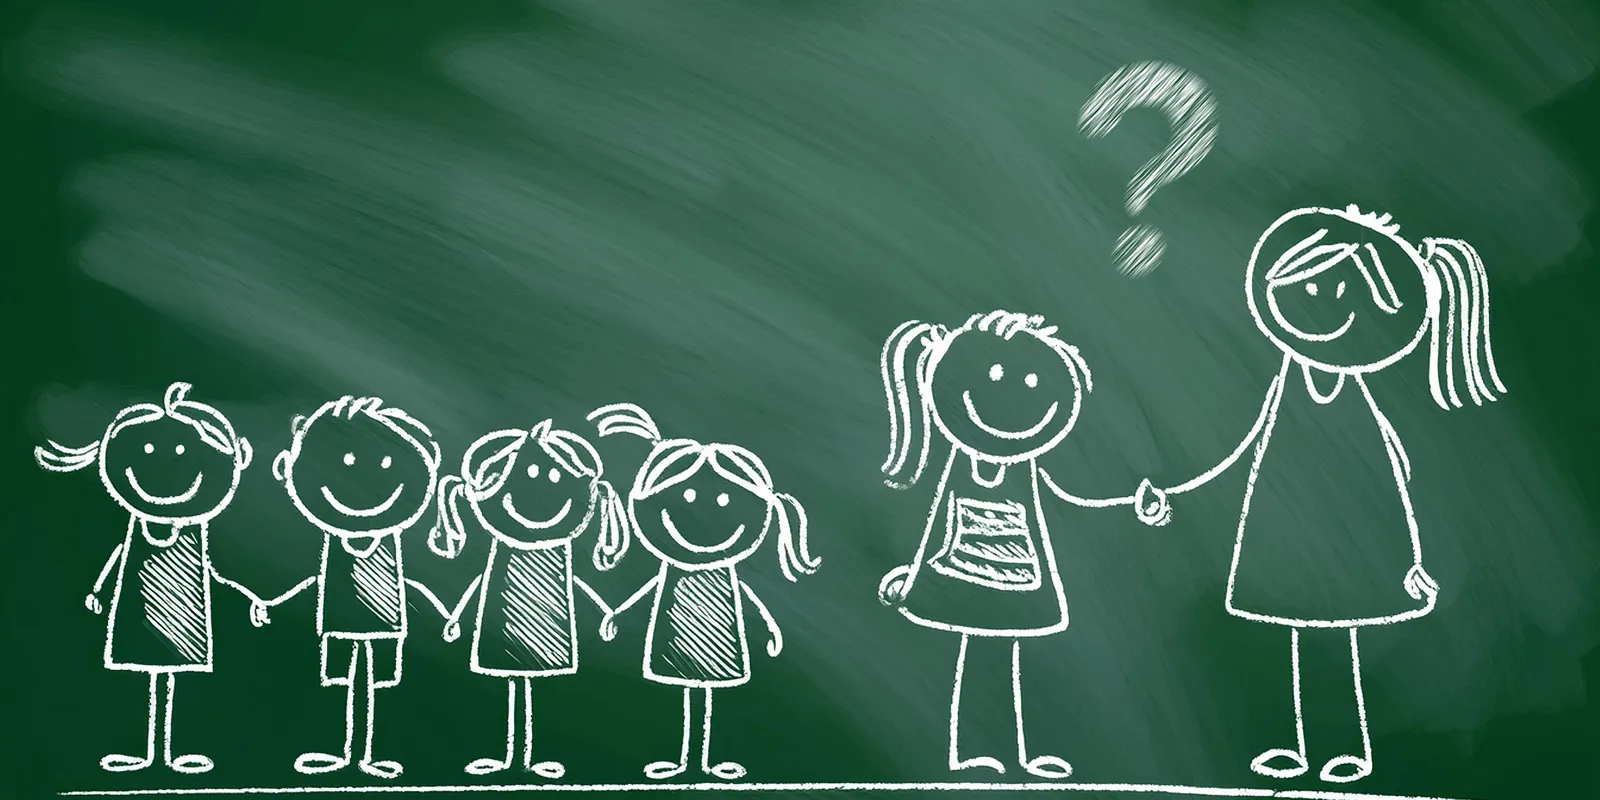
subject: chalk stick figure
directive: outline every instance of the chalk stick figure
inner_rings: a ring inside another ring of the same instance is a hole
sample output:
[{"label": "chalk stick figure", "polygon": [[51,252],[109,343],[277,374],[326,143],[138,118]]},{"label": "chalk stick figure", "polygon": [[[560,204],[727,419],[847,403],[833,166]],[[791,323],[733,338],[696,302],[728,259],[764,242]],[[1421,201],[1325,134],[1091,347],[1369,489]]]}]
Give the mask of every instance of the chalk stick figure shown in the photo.
[{"label": "chalk stick figure", "polygon": [[404,577],[401,535],[420,520],[433,501],[441,453],[428,428],[398,408],[384,407],[379,397],[346,397],[323,404],[309,418],[297,416],[291,424],[292,444],[273,461],[273,472],[300,513],[324,533],[320,571],[279,596],[256,605],[251,614],[258,625],[270,622],[266,612],[312,585],[317,585],[316,627],[320,639],[321,685],[346,687],[346,723],[342,755],[310,751],[298,757],[294,768],[305,775],[345,769],[352,762],[356,696],[365,696],[365,740],[358,768],[367,774],[386,779],[401,775],[400,763],[373,758],[375,689],[397,686],[402,678],[402,651],[407,629],[407,588],[416,590],[444,617],[450,612],[425,585]]},{"label": "chalk stick figure", "polygon": [[[737,565],[754,553],[776,521],[780,569],[791,582],[821,566],[808,552],[806,516],[795,497],[776,492],[765,464],[746,448],[727,444],[707,444],[685,439],[662,440],[651,417],[635,405],[619,404],[600,408],[590,415],[601,436],[628,433],[655,443],[629,491],[627,511],[631,529],[643,546],[663,562],[659,572],[603,620],[600,634],[609,642],[617,633],[615,618],[650,595],[653,599],[643,655],[644,679],[683,688],[684,713],[680,753],[676,761],[652,762],[644,770],[651,779],[667,779],[684,773],[696,755],[701,771],[729,781],[746,775],[745,767],[732,761],[711,763],[710,752],[713,689],[744,685],[751,677],[744,602],[747,598],[769,628],[768,656],[777,657],[783,648],[782,632],[767,607],[737,572]],[[704,696],[699,738],[691,734],[696,692]]]},{"label": "chalk stick figure", "polygon": [[[142,770],[154,764],[157,727],[162,731],[162,762],[179,773],[204,773],[214,768],[210,758],[197,754],[172,754],[172,726],[177,674],[213,672],[212,579],[237,590],[256,603],[260,599],[246,588],[221,576],[211,562],[208,547],[208,524],[228,506],[253,453],[249,442],[236,434],[229,420],[216,408],[187,399],[190,384],[174,383],[167,388],[160,406],[143,402],[120,410],[97,443],[70,448],[53,442],[35,449],[36,460],[43,469],[65,473],[97,465],[102,483],[114,501],[130,513],[127,533],[103,566],[84,605],[95,615],[103,611],[99,596],[109,576],[114,574],[103,659],[106,669],[149,673],[146,749],[142,755],[107,754],[99,763],[107,772]],[[157,703],[164,683],[165,704]]]},{"label": "chalk stick figure", "polygon": [[[618,495],[602,477],[603,464],[596,450],[585,438],[544,421],[530,429],[501,430],[480,437],[465,453],[460,477],[448,476],[440,482],[437,525],[429,544],[437,555],[454,559],[465,543],[467,533],[457,506],[465,500],[478,524],[491,535],[484,573],[472,579],[443,627],[446,641],[460,637],[460,619],[469,601],[477,597],[470,665],[472,672],[507,680],[507,718],[504,756],[477,759],[465,767],[467,774],[482,775],[508,770],[515,761],[517,732],[521,728],[523,769],[547,778],[562,778],[566,768],[557,761],[534,761],[532,737],[533,678],[575,674],[579,664],[576,628],[575,587],[605,615],[612,610],[589,584],[574,573],[572,542],[585,531],[599,525],[592,560],[597,569],[608,570],[624,555],[628,540],[627,514]],[[522,722],[517,724],[518,683],[522,686]]]},{"label": "chalk stick figure", "polygon": [[[1379,405],[1366,377],[1401,360],[1428,339],[1431,396],[1442,409],[1464,407],[1462,396],[1479,406],[1506,391],[1496,371],[1490,339],[1488,282],[1483,264],[1471,245],[1456,239],[1424,238],[1419,247],[1402,238],[1388,216],[1348,208],[1302,208],[1283,215],[1259,238],[1244,277],[1247,303],[1259,330],[1285,354],[1251,431],[1229,456],[1200,476],[1165,491],[1169,495],[1193,490],[1222,473],[1254,445],[1225,598],[1226,611],[1236,617],[1289,628],[1295,747],[1267,749],[1251,762],[1253,772],[1277,778],[1297,777],[1310,770],[1301,701],[1300,660],[1302,637],[1338,635],[1337,648],[1347,647],[1361,752],[1334,755],[1323,763],[1318,777],[1334,784],[1356,781],[1371,773],[1373,761],[1363,693],[1357,630],[1419,618],[1435,609],[1439,586],[1423,567],[1418,526],[1408,488],[1412,466],[1400,438]],[[1329,474],[1327,464],[1363,464],[1355,473]],[[1167,503],[1159,496],[1150,508]]]},{"label": "chalk stick figure", "polygon": [[949,445],[922,537],[910,562],[887,573],[879,585],[879,598],[916,625],[960,634],[950,706],[948,764],[951,771],[982,767],[1004,773],[1005,763],[991,756],[960,757],[960,700],[970,639],[1008,641],[1018,766],[1031,775],[1061,779],[1071,775],[1071,763],[1055,755],[1029,755],[1026,741],[1021,688],[1021,640],[1057,634],[1068,627],[1067,603],[1040,501],[1039,482],[1064,499],[1082,505],[1101,504],[1066,493],[1035,461],[1063,441],[1076,424],[1084,394],[1092,389],[1092,375],[1077,348],[1063,341],[1041,317],[1002,311],[974,315],[956,329],[912,320],[901,325],[886,340],[881,364],[890,420],[890,453],[882,468],[888,485],[901,490],[918,482],[928,464],[934,430]]}]

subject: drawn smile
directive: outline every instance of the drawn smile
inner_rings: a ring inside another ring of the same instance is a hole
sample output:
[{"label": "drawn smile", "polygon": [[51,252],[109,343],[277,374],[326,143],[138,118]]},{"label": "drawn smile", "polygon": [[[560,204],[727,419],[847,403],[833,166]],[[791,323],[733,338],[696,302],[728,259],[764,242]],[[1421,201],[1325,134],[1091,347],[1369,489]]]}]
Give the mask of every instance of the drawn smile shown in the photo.
[{"label": "drawn smile", "polygon": [[503,498],[501,505],[508,515],[520,524],[529,529],[536,530],[551,528],[565,518],[571,508],[572,502],[570,497],[554,516],[544,521],[535,521],[522,516],[515,508],[511,494],[507,493]]},{"label": "drawn smile", "polygon": [[197,493],[203,479],[203,473],[198,473],[190,487],[181,494],[172,496],[159,496],[150,494],[141,487],[130,467],[125,469],[125,476],[135,492],[143,501],[157,505],[169,505],[181,503],[192,499]]},{"label": "drawn smile", "polygon": [[1343,335],[1351,326],[1356,316],[1354,311],[1350,312],[1342,325],[1330,332],[1318,334],[1305,331],[1290,323],[1280,309],[1274,293],[1268,291],[1267,298],[1268,304],[1277,322],[1289,333],[1303,340],[1310,341],[1330,341]]},{"label": "drawn smile", "polygon": [[969,419],[983,431],[1002,439],[1024,439],[1035,435],[1044,429],[1054,417],[1058,411],[1059,403],[1053,402],[1044,415],[1039,421],[1027,429],[1019,431],[1008,431],[991,426],[983,421],[977,411],[971,399],[970,391],[964,391],[962,396]]},{"label": "drawn smile", "polygon": [[695,544],[687,540],[673,523],[667,510],[663,509],[660,516],[663,524],[670,534],[680,545],[694,552],[707,553],[723,550],[739,539],[745,531],[745,524],[740,524],[728,538],[714,545],[704,546]]},{"label": "drawn smile", "polygon": [[337,499],[324,484],[321,488],[322,496],[334,509],[345,515],[355,517],[369,517],[379,515],[390,509],[399,498],[404,487],[404,483],[397,485],[389,497],[378,505],[363,509],[353,508],[344,504]]}]

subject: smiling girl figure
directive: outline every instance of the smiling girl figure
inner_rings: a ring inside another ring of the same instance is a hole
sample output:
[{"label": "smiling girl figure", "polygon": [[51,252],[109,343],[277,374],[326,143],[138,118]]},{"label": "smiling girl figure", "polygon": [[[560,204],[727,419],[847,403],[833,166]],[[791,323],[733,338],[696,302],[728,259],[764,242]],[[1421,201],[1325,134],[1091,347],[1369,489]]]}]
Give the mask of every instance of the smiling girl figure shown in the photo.
[{"label": "smiling girl figure", "polygon": [[[783,643],[780,629],[767,607],[737,572],[737,565],[754,553],[776,521],[778,532],[779,565],[788,580],[797,581],[796,573],[813,574],[821,564],[808,553],[805,514],[795,497],[776,492],[766,466],[753,453],[737,445],[701,443],[684,439],[661,440],[652,419],[639,407],[620,403],[591,413],[601,436],[627,432],[655,443],[639,471],[628,497],[627,518],[643,546],[663,562],[660,571],[602,621],[601,638],[610,641],[617,633],[615,618],[649,595],[654,598],[643,655],[644,677],[651,682],[684,687],[683,736],[678,760],[651,763],[644,769],[648,778],[665,779],[685,773],[696,750],[701,771],[729,781],[744,776],[744,767],[732,761],[712,764],[709,756],[713,689],[742,685],[750,680],[749,648],[746,634],[744,598],[748,599],[769,629],[768,656],[778,657]],[[703,690],[701,736],[691,736],[694,694]]]},{"label": "smiling girl figure", "polygon": [[185,399],[190,385],[176,382],[167,389],[161,406],[145,403],[126,407],[115,417],[99,442],[73,449],[54,442],[34,450],[39,465],[49,471],[68,472],[96,465],[111,498],[130,513],[128,532],[106,562],[85,602],[91,613],[101,613],[99,594],[108,577],[115,572],[104,655],[106,669],[149,673],[149,702],[146,748],[142,756],[108,754],[100,762],[103,769],[117,772],[143,769],[154,764],[160,682],[165,682],[165,711],[161,714],[164,764],[180,773],[201,773],[212,769],[212,760],[199,754],[173,756],[171,742],[176,673],[211,672],[213,639],[210,581],[216,580],[259,602],[246,588],[221,578],[208,558],[208,525],[230,502],[253,453],[247,440],[236,435],[229,421],[214,407]]},{"label": "smiling girl figure", "polygon": [[1062,491],[1034,460],[1063,441],[1076,423],[1083,395],[1092,388],[1090,371],[1075,347],[1063,342],[1041,317],[998,311],[973,316],[957,329],[916,321],[904,323],[889,336],[883,352],[882,367],[891,425],[890,454],[883,467],[889,486],[903,489],[918,482],[928,462],[933,430],[952,446],[941,472],[924,532],[911,562],[888,572],[879,585],[879,599],[919,626],[960,634],[950,712],[948,764],[951,771],[983,766],[1004,773],[1004,763],[990,756],[959,757],[961,691],[970,637],[1009,642],[1018,764],[1031,775],[1059,779],[1071,775],[1070,763],[1054,755],[1028,756],[1021,695],[1020,639],[1056,634],[1068,626],[1067,606],[1039,496],[1040,478],[1059,497],[1078,504],[1088,502]]},{"label": "smiling girl figure", "polygon": [[[578,661],[574,591],[575,586],[604,614],[611,610],[589,584],[574,573],[572,542],[598,521],[598,533],[592,557],[596,569],[609,570],[624,555],[628,540],[626,511],[610,484],[600,478],[603,468],[599,455],[588,441],[545,420],[532,428],[497,431],[479,438],[463,456],[461,477],[449,476],[440,481],[437,525],[429,546],[446,559],[458,555],[467,535],[457,506],[464,497],[477,523],[492,536],[485,571],[467,587],[444,627],[448,642],[460,637],[460,617],[476,592],[476,612],[470,668],[474,673],[507,679],[507,726],[504,758],[479,758],[466,766],[465,772],[478,776],[509,769],[514,761],[517,729],[522,728],[522,768],[547,778],[562,778],[565,766],[555,761],[534,762],[532,740],[532,678],[576,674]],[[522,726],[516,725],[517,688],[520,682],[523,696]]]}]

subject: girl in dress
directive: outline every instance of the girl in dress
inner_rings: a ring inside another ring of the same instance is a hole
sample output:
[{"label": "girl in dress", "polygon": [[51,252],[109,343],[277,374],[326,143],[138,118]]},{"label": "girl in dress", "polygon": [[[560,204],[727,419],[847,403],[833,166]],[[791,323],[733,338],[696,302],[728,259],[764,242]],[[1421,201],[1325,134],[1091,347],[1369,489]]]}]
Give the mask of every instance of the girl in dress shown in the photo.
[{"label": "girl in dress", "polygon": [[[655,443],[638,472],[628,498],[628,519],[641,544],[663,562],[659,572],[602,621],[601,636],[609,642],[617,633],[615,618],[649,595],[653,601],[643,655],[644,677],[651,682],[684,687],[683,736],[678,760],[653,762],[644,769],[648,778],[665,779],[685,773],[697,749],[700,770],[728,781],[745,775],[744,766],[730,761],[712,764],[709,754],[713,689],[741,685],[751,679],[743,600],[747,598],[769,629],[768,656],[778,657],[783,643],[780,627],[750,585],[738,578],[737,565],[756,551],[776,521],[780,567],[788,580],[797,581],[796,573],[813,574],[821,564],[808,553],[805,514],[793,496],[776,492],[766,466],[751,451],[729,444],[706,444],[684,439],[662,440],[649,416],[635,405],[625,404],[603,407],[590,415],[602,436],[627,432]],[[703,697],[701,736],[690,735],[696,689]]]},{"label": "girl in dress", "polygon": [[[207,524],[227,507],[253,454],[248,440],[236,435],[228,419],[214,407],[185,399],[191,385],[174,382],[166,391],[161,405],[140,403],[120,410],[99,441],[82,447],[67,447],[52,441],[34,450],[37,462],[44,469],[66,473],[95,465],[112,499],[130,513],[127,532],[104,565],[84,605],[94,614],[102,613],[101,590],[114,573],[104,657],[106,669],[148,673],[149,697],[145,750],[142,755],[107,754],[100,763],[104,770],[118,772],[144,769],[154,764],[157,723],[162,731],[162,755],[165,765],[180,773],[203,773],[214,767],[209,757],[196,754],[172,755],[172,717],[177,673],[210,673],[213,667],[211,580],[230,586],[258,604],[259,598],[239,584],[223,579],[209,560]],[[164,710],[158,714],[158,697],[165,686]]]},{"label": "girl in dress", "polygon": [[[574,573],[572,542],[598,521],[598,533],[592,557],[596,569],[610,570],[627,550],[628,534],[623,505],[609,483],[602,479],[603,463],[592,445],[578,434],[554,428],[548,419],[531,428],[497,431],[478,438],[463,458],[461,477],[444,477],[439,491],[438,522],[429,543],[436,554],[454,559],[465,542],[465,528],[457,507],[464,498],[478,524],[492,536],[485,571],[468,586],[445,624],[444,638],[451,642],[460,636],[460,619],[470,599],[477,597],[470,664],[474,673],[507,679],[507,723],[505,756],[478,759],[465,766],[467,774],[482,775],[506,770],[513,765],[518,727],[522,730],[522,768],[552,780],[565,774],[560,762],[532,760],[532,678],[577,673],[578,663],[574,586],[603,613],[611,610],[589,584]],[[522,725],[516,723],[519,682],[523,699]]]}]

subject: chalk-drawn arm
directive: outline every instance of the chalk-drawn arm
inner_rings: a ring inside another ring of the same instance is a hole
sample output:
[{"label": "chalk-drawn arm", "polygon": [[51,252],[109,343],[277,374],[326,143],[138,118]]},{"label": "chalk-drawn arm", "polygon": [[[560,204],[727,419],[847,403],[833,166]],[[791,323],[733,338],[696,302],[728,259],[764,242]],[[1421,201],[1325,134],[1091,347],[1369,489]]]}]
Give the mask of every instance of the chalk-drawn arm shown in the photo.
[{"label": "chalk-drawn arm", "polygon": [[268,613],[269,609],[287,601],[317,582],[321,576],[315,575],[307,578],[277,597],[270,599],[253,601],[250,611],[250,621],[257,628],[271,623]]},{"label": "chalk-drawn arm", "polygon": [[1164,490],[1165,495],[1181,494],[1199,488],[1227,470],[1241,458],[1269,427],[1276,415],[1292,361],[1291,356],[1285,355],[1278,374],[1270,384],[1255,422],[1245,437],[1230,454],[1217,464],[1194,478]]},{"label": "chalk-drawn arm", "polygon": [[452,642],[459,638],[461,633],[460,619],[475,591],[484,579],[481,574],[473,578],[453,608],[446,616],[442,634],[445,641]]},{"label": "chalk-drawn arm", "polygon": [[1440,587],[1423,567],[1418,528],[1408,489],[1411,472],[1409,458],[1393,426],[1378,406],[1368,386],[1360,375],[1356,375],[1355,380],[1376,420],[1385,444],[1411,536],[1413,555],[1413,563],[1403,578],[1403,588],[1414,600],[1435,599]]},{"label": "chalk-drawn arm", "polygon": [[755,607],[767,626],[771,637],[765,649],[770,657],[777,657],[781,652],[783,645],[783,640],[781,630],[769,610],[756,594],[752,587],[747,583],[740,581],[740,587],[751,602]]},{"label": "chalk-drawn arm", "polygon": [[899,606],[904,602],[914,584],[917,573],[924,558],[931,535],[939,519],[945,500],[945,492],[949,477],[959,454],[953,451],[950,455],[938,482],[932,507],[923,533],[913,558],[909,563],[893,568],[882,577],[878,589],[878,597],[881,603],[887,606]]},{"label": "chalk-drawn arm", "polygon": [[625,612],[649,594],[660,585],[663,579],[662,573],[658,572],[630,597],[603,617],[600,628],[600,634],[603,640],[611,641],[617,633],[617,627],[615,617]]},{"label": "chalk-drawn arm", "polygon": [[122,555],[124,545],[119,543],[113,550],[99,573],[91,592],[85,597],[85,606],[92,614],[100,614],[103,609],[98,596],[110,574]]},{"label": "chalk-drawn arm", "polygon": [[1065,501],[1082,507],[1095,508],[1113,507],[1132,504],[1135,499],[1133,495],[1110,498],[1084,498],[1068,492],[1058,485],[1044,468],[1040,467],[1038,473],[1048,489],[1058,497]]},{"label": "chalk-drawn arm", "polygon": [[580,577],[574,576],[573,578],[575,587],[581,590],[595,606],[605,614],[611,614],[613,610],[604,600],[593,587]]},{"label": "chalk-drawn arm", "polygon": [[404,578],[405,584],[421,594],[442,618],[449,619],[451,612],[430,588],[418,581],[410,578]]}]

